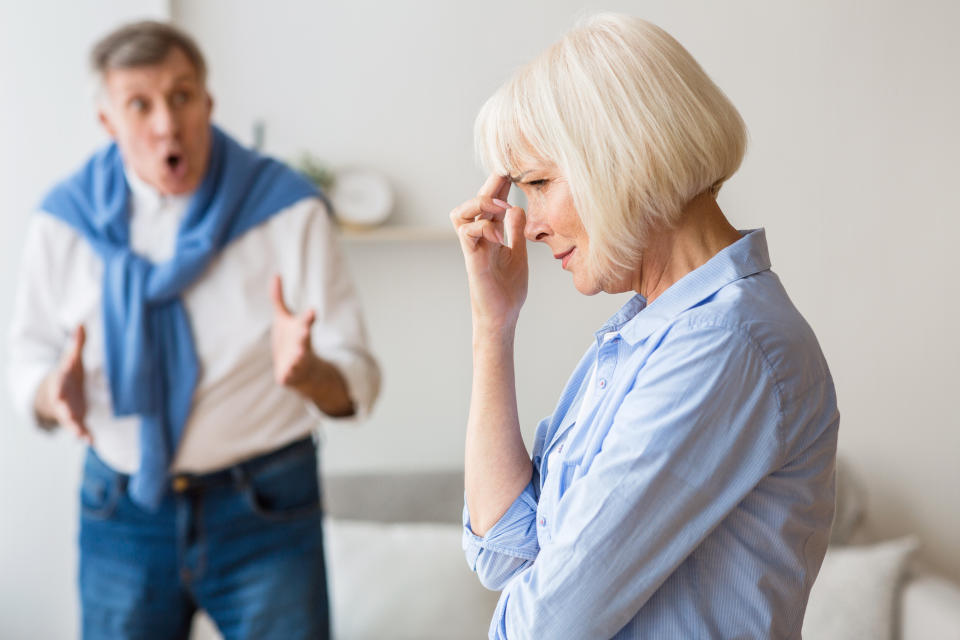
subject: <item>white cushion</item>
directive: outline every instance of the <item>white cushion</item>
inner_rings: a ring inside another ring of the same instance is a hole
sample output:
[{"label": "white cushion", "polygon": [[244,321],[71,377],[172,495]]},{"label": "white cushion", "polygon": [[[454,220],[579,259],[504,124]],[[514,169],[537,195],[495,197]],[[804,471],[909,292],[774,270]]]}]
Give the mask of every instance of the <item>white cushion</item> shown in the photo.
[{"label": "white cushion", "polygon": [[960,640],[960,586],[942,577],[930,574],[919,574],[908,580],[903,589],[902,605],[901,640]]},{"label": "white cushion", "polygon": [[910,555],[918,546],[915,537],[907,537],[872,545],[829,547],[818,577],[812,588],[802,629],[803,637],[820,640],[853,640],[857,639],[888,640],[895,637],[893,631],[896,620],[896,604],[906,563]]},{"label": "white cushion", "polygon": [[452,524],[422,523],[382,523],[354,520],[328,519],[325,523],[325,543],[334,635],[337,640],[381,640],[385,638],[419,640],[485,637],[499,594],[484,589],[467,565],[461,546],[461,526]]},{"label": "white cushion", "polygon": [[836,508],[830,538],[830,545],[845,545],[857,542],[856,536],[861,527],[867,505],[866,491],[862,482],[850,464],[843,457],[838,457],[836,469]]}]

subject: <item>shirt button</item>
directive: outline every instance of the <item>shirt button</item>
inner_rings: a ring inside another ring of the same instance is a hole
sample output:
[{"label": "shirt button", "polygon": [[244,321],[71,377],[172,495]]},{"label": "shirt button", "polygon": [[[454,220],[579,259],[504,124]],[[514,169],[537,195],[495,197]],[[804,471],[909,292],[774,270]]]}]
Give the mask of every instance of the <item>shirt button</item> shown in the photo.
[{"label": "shirt button", "polygon": [[561,443],[558,448],[558,453],[561,453],[563,449],[563,443]]},{"label": "shirt button", "polygon": [[539,524],[542,526],[546,525],[545,524],[545,518],[541,516],[539,520]]},{"label": "shirt button", "polygon": [[600,378],[599,383],[600,388],[605,388],[606,384],[606,380],[605,379],[601,379]]}]

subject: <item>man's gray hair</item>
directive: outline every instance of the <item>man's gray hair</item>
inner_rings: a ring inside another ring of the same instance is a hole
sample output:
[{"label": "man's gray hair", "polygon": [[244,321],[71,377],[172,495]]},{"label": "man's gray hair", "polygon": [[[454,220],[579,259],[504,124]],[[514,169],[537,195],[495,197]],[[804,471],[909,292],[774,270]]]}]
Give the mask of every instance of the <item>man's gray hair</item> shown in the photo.
[{"label": "man's gray hair", "polygon": [[206,83],[206,64],[202,53],[193,39],[184,32],[167,23],[155,21],[140,21],[122,26],[102,38],[91,51],[91,65],[94,72],[102,79],[105,73],[113,69],[125,69],[160,64],[174,48],[180,49],[187,57],[194,67],[201,82]]}]

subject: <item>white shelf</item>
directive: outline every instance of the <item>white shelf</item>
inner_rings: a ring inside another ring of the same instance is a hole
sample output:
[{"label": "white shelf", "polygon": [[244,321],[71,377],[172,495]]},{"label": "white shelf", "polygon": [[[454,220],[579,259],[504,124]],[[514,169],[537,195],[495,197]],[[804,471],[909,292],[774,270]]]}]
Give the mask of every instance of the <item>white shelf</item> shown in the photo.
[{"label": "white shelf", "polygon": [[457,237],[452,227],[430,226],[385,225],[368,229],[358,229],[347,227],[340,227],[340,234],[345,244],[401,243],[428,242],[444,242],[457,243]]}]

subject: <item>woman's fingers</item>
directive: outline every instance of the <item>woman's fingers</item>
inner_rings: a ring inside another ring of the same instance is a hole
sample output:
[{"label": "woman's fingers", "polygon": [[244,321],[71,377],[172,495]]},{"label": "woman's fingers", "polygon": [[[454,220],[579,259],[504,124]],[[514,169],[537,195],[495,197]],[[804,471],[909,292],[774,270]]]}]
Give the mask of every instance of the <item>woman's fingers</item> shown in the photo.
[{"label": "woman's fingers", "polygon": [[456,228],[465,223],[475,221],[479,219],[490,219],[496,221],[501,221],[509,205],[505,202],[511,186],[511,180],[506,176],[491,174],[479,191],[476,197],[465,202],[452,210],[450,216],[452,222]]},{"label": "woman's fingers", "polygon": [[478,195],[478,196],[460,205],[451,211],[450,217],[455,227],[479,219],[502,220],[507,208],[501,204],[497,203],[496,199],[490,196]]},{"label": "woman's fingers", "polygon": [[478,192],[478,196],[506,200],[512,183],[508,176],[490,174]]},{"label": "woman's fingers", "polygon": [[526,251],[526,238],[524,237],[525,219],[525,213],[523,209],[512,205],[505,213],[504,224],[506,243],[512,250]]},{"label": "woman's fingers", "polygon": [[481,240],[502,245],[504,240],[502,229],[502,225],[489,219],[477,219],[477,220],[460,225],[457,230],[462,242],[468,246],[475,247]]}]

